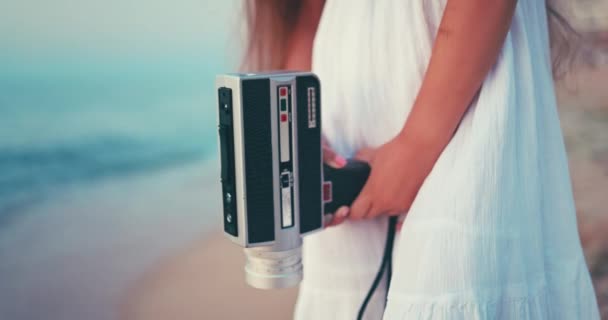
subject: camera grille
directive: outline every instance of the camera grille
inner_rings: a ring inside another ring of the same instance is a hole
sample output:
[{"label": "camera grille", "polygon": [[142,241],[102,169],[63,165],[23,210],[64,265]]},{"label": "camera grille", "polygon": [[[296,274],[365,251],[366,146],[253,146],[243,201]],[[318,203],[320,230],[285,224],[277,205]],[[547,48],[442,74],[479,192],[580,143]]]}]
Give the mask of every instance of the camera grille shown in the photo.
[{"label": "camera grille", "polygon": [[246,191],[248,243],[257,243],[275,240],[274,229],[274,210],[272,158],[271,116],[270,85],[269,79],[256,79],[254,80],[243,80],[242,85],[243,117],[246,182]]}]

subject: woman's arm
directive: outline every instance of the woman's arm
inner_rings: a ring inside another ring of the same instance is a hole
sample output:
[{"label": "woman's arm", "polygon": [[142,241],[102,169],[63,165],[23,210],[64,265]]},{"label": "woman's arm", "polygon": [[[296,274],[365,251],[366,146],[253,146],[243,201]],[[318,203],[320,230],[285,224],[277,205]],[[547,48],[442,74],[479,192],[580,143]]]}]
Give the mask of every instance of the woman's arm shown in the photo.
[{"label": "woman's arm", "polygon": [[448,0],[443,18],[439,27],[431,59],[424,80],[413,108],[401,134],[405,137],[410,137],[427,144],[429,149],[437,156],[449,141],[464,113],[496,60],[510,26],[516,0],[493,1],[481,0]]},{"label": "woman's arm", "polygon": [[372,218],[382,214],[397,214],[407,211],[414,199],[419,188],[443,150],[450,140],[464,114],[487,74],[496,61],[511,23],[517,0],[448,0],[437,34],[431,58],[421,87],[410,114],[401,132],[392,140],[374,151],[371,156],[366,155],[372,167],[372,172],[365,187],[351,207],[350,215],[352,219]]}]

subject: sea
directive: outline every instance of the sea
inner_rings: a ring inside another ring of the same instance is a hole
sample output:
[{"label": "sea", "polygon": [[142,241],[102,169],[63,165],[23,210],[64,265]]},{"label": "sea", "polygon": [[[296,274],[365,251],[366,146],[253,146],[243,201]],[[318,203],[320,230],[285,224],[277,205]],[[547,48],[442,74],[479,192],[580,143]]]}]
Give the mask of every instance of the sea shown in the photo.
[{"label": "sea", "polygon": [[216,155],[216,119],[214,82],[215,74],[230,71],[224,55],[212,52],[199,52],[190,54],[170,55],[132,55],[0,54],[0,226],[32,205],[48,199],[68,187],[91,185],[103,180],[126,177],[136,174],[146,174],[202,161]]}]

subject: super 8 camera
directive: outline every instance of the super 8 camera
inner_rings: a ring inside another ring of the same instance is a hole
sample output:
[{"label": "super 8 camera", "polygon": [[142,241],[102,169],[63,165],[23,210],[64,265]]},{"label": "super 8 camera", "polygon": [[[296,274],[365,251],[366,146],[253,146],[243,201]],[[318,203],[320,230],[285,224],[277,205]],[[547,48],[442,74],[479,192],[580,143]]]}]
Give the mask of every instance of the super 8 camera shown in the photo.
[{"label": "super 8 camera", "polygon": [[322,164],[320,80],[313,74],[305,72],[280,72],[256,74],[227,74],[218,76],[216,80],[221,164],[221,176],[224,232],[234,242],[244,248],[247,260],[245,268],[247,283],[258,288],[278,288],[296,285],[302,280],[301,248],[303,236],[322,229],[328,218],[324,213],[331,214],[340,206],[350,204],[362,188],[370,171],[369,165],[361,162],[351,162],[341,169],[334,169]]}]

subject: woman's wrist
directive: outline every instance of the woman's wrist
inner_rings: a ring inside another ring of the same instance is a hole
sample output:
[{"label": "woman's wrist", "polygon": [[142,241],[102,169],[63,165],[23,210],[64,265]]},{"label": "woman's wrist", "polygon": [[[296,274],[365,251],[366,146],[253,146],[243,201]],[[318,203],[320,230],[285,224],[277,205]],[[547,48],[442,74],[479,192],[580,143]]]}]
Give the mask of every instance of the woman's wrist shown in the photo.
[{"label": "woman's wrist", "polygon": [[445,139],[432,128],[428,127],[423,127],[407,126],[407,123],[403,130],[395,137],[396,143],[400,145],[400,149],[404,150],[405,154],[409,154],[408,161],[415,161],[418,167],[423,171],[425,176],[431,171],[437,159],[446,145],[449,141],[449,138]]},{"label": "woman's wrist", "polygon": [[428,127],[423,127],[406,124],[395,139],[399,141],[399,143],[407,148],[415,150],[422,156],[427,156],[432,157],[433,154],[440,153],[445,145],[445,139],[432,128]]}]

